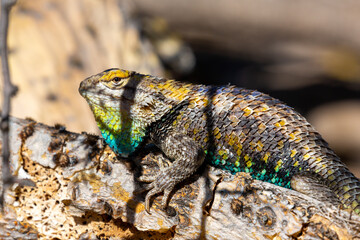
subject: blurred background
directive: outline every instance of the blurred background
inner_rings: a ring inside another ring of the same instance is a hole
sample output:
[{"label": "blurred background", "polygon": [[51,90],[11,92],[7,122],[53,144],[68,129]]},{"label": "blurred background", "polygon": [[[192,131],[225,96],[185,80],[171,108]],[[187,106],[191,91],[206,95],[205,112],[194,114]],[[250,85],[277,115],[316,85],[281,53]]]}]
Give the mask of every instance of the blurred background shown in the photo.
[{"label": "blurred background", "polygon": [[87,103],[78,93],[79,83],[86,77],[112,67],[117,67],[191,82],[220,85],[231,84],[246,88],[257,89],[281,100],[293,107],[307,118],[330,144],[335,151],[359,178],[360,176],[360,1],[321,0],[317,1],[260,0],[256,1],[246,0],[188,0],[176,1],[158,0],[154,1],[140,0],[19,0],[11,12],[9,34],[9,56],[12,81],[20,88],[12,103],[12,115],[21,118],[30,117],[37,121],[52,125],[56,123],[64,124],[70,131],[99,133]]}]

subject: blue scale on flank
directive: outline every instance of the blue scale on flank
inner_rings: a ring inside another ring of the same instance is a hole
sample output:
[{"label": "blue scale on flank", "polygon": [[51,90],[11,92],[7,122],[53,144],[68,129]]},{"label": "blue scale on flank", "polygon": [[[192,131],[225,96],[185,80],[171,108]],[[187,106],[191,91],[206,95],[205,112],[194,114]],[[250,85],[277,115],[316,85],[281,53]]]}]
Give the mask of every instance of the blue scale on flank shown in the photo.
[{"label": "blue scale on flank", "polygon": [[[281,187],[285,187],[286,188],[291,189],[291,185],[290,181],[284,181],[282,178],[278,177],[276,173],[268,173],[264,168],[261,172],[255,173],[254,172],[253,168],[244,167],[246,168],[236,167],[235,165],[228,161],[224,164],[223,165],[223,161],[218,158],[215,158],[213,153],[210,152],[208,155],[209,155],[211,165],[220,169],[229,171],[234,175],[238,172],[243,172],[250,173],[250,174],[254,179],[263,181],[271,183]],[[284,176],[289,177],[289,172]]]}]

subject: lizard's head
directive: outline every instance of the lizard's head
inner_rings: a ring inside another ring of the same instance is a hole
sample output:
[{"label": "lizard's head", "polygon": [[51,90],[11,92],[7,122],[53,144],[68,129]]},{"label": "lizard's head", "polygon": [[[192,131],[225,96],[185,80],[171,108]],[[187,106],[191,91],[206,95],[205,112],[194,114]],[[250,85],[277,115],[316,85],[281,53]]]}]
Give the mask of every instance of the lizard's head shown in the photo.
[{"label": "lizard's head", "polygon": [[168,80],[121,69],[109,69],[86,79],[82,81],[79,88],[79,92],[88,102],[103,136],[106,141],[114,151],[121,155],[126,156],[134,151],[138,145],[142,142],[147,132],[147,127],[161,118],[168,111],[176,105],[187,98],[190,89],[183,84],[172,80]]},{"label": "lizard's head", "polygon": [[140,77],[143,76],[134,72],[118,69],[109,69],[88,78],[82,81],[79,88],[79,92],[87,101],[95,117],[97,124],[100,129],[103,136],[106,141],[114,151],[121,155],[126,156],[135,150],[142,140],[142,139],[145,134],[144,123],[140,121],[134,120],[133,108],[137,105],[135,102],[135,97],[137,90],[137,86],[140,82]]},{"label": "lizard's head", "polygon": [[[116,69],[109,69],[100,73],[87,78],[81,82],[79,89],[80,94],[88,101],[90,105],[94,104],[105,107],[110,107],[117,108],[119,104],[118,99],[122,97],[126,99],[126,95],[129,95],[129,91],[125,91],[125,88],[134,88],[137,81],[133,81],[132,77],[134,74],[134,72],[124,70]],[[112,105],[111,103],[116,103]],[[126,86],[131,85],[133,86]]]}]

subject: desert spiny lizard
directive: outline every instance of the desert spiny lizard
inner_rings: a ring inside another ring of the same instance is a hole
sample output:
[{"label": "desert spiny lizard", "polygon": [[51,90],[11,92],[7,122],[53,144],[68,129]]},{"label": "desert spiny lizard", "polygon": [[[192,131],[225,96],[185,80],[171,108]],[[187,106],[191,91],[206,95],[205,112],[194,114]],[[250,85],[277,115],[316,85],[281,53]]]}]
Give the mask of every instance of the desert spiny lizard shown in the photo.
[{"label": "desert spiny lizard", "polygon": [[148,212],[150,208],[150,198],[156,194],[163,192],[162,206],[165,207],[170,194],[174,186],[192,175],[204,162],[228,171],[234,174],[238,172],[249,172],[253,178],[300,191],[294,179],[311,174],[314,187],[318,183],[334,193],[345,208],[350,208],[360,216],[360,181],[348,169],[320,135],[303,117],[292,108],[274,98],[260,92],[231,86],[211,86],[190,84],[119,69],[110,69],[81,81],[79,91],[88,102],[103,136],[108,145],[119,155],[126,157],[142,147],[144,142],[150,142],[156,145],[172,163],[169,167],[161,170],[157,176],[139,178],[143,181],[152,182],[145,188],[149,191],[146,196],[145,205]]}]

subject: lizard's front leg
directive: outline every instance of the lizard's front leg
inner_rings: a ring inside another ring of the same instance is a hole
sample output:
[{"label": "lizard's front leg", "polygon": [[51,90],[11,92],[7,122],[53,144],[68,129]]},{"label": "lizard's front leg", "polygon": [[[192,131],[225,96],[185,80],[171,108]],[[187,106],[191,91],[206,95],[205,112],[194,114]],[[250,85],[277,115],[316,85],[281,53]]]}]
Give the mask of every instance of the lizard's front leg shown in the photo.
[{"label": "lizard's front leg", "polygon": [[164,195],[162,199],[161,205],[164,209],[166,207],[169,196],[176,184],[181,182],[192,175],[200,166],[203,162],[205,158],[205,154],[202,148],[192,139],[184,134],[172,132],[160,137],[155,134],[152,136],[154,143],[162,150],[166,157],[173,161],[171,165],[160,170],[160,172],[156,176],[150,177],[143,176],[139,178],[140,181],[151,182],[144,190],[150,190],[147,194],[145,200],[145,209],[149,214],[150,208],[150,201],[152,196],[159,193],[164,192]]}]

